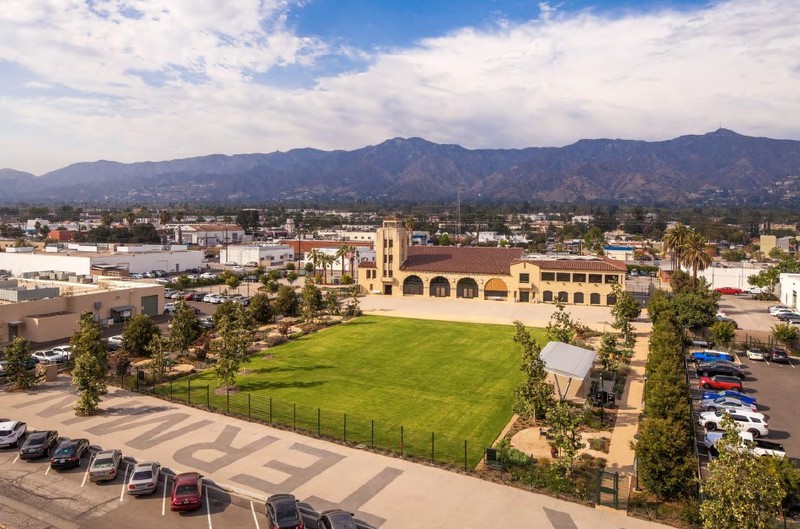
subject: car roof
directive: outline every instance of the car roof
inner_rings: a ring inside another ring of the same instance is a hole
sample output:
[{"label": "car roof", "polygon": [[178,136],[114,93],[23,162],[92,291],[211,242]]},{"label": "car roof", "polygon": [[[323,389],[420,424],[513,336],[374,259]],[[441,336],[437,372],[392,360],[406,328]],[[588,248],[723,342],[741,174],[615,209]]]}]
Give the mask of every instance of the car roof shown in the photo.
[{"label": "car roof", "polygon": [[0,424],[0,429],[12,429],[21,421],[5,421],[1,423]]},{"label": "car roof", "polygon": [[197,472],[188,472],[186,473],[177,474],[174,478],[177,484],[178,483],[196,482],[202,476]]}]

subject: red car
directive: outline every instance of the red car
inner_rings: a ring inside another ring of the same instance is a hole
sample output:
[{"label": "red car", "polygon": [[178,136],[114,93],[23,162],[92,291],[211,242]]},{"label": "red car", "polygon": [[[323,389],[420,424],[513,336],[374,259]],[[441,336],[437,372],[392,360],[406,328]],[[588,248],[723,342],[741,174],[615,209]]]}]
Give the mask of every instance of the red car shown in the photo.
[{"label": "red car", "polygon": [[716,288],[715,291],[721,294],[737,295],[743,293],[743,290],[738,288],[730,287],[719,287],[721,288]]},{"label": "red car", "polygon": [[698,386],[705,389],[728,390],[733,390],[742,391],[742,383],[740,379],[732,376],[718,375],[708,377],[704,376],[699,378]]},{"label": "red car", "polygon": [[191,472],[175,475],[171,496],[171,511],[182,511],[195,510],[201,507],[202,501],[202,484],[203,476],[196,472]]}]

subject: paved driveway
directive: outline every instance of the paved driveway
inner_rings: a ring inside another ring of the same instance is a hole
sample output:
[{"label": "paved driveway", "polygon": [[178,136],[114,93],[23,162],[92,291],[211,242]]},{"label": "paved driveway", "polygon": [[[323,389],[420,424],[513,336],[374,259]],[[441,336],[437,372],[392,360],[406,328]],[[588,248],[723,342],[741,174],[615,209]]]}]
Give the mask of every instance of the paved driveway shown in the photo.
[{"label": "paved driveway", "polygon": [[[141,460],[154,458],[175,471],[197,470],[224,488],[245,493],[261,501],[270,493],[289,492],[321,509],[339,506],[355,512],[366,521],[384,529],[479,528],[631,529],[665,527],[659,524],[628,518],[620,513],[593,509],[489,482],[472,477],[344,446],[112,388],[102,403],[103,413],[92,417],[76,417],[72,409],[75,399],[67,378],[61,376],[58,382],[46,384],[32,393],[7,393],[0,395],[0,406],[8,416],[27,421],[32,428],[55,429],[68,437],[86,437],[97,447],[122,449],[125,455]],[[105,510],[130,509],[128,516],[136,516],[135,502],[103,502]],[[208,526],[196,518],[193,526]],[[98,490],[120,491],[115,486]],[[36,505],[23,499],[23,504]]]}]

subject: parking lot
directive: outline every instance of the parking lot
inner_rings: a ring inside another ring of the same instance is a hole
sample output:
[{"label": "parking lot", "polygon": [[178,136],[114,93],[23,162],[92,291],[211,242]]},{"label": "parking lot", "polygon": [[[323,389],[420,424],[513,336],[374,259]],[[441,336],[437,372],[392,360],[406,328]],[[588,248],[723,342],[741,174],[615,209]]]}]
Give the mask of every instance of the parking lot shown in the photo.
[{"label": "parking lot", "polygon": [[140,497],[129,496],[125,490],[125,477],[129,476],[134,463],[127,457],[120,465],[120,472],[114,480],[92,484],[86,477],[91,456],[82,458],[80,467],[61,471],[52,470],[47,459],[25,461],[18,458],[16,449],[0,448],[0,527],[36,529],[53,527],[59,529],[93,528],[138,529],[143,527],[194,528],[234,527],[259,529],[266,524],[262,504],[241,496],[233,495],[212,486],[205,486],[203,507],[195,512],[180,513],[170,512],[170,493],[174,471],[163,472],[154,495]]}]

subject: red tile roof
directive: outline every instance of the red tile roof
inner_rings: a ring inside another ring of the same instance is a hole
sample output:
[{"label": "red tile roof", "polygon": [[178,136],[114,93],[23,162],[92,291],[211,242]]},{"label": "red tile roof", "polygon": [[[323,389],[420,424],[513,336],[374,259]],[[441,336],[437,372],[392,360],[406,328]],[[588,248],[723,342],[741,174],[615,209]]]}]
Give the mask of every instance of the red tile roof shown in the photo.
[{"label": "red tile roof", "polygon": [[302,253],[309,252],[314,249],[329,248],[337,248],[341,245],[351,245],[356,247],[359,251],[373,248],[373,241],[340,241],[322,240],[304,239],[300,240],[296,239],[283,239],[280,243],[292,246],[295,253]]},{"label": "red tile roof", "polygon": [[510,264],[521,257],[524,249],[518,248],[470,247],[436,246],[408,246],[407,257],[400,270],[407,272],[413,271],[464,274],[481,274],[510,275]]},{"label": "red tile roof", "polygon": [[626,270],[625,262],[604,258],[595,259],[572,259],[568,258],[564,259],[538,259],[518,260],[515,262],[524,262],[531,263],[542,269],[555,270],[586,271],[584,270],[595,271],[613,271],[617,272]]}]

